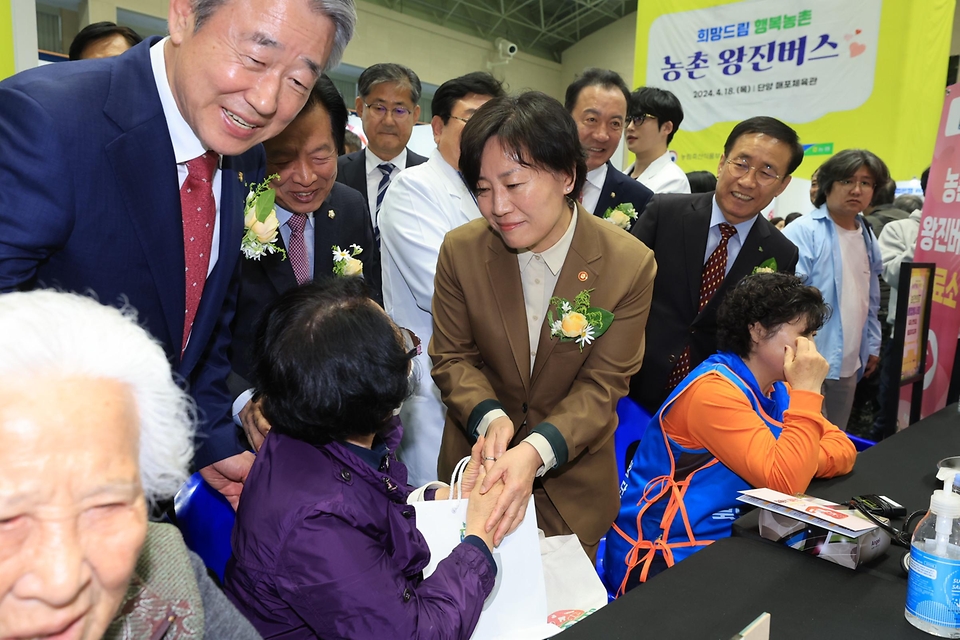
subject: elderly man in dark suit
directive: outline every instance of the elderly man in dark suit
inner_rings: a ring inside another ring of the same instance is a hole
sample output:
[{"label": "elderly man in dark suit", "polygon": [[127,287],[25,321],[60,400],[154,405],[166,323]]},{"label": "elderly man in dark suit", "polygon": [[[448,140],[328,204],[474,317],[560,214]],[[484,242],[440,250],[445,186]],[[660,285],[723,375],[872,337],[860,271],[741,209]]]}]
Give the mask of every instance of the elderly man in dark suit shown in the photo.
[{"label": "elderly man in dark suit", "polygon": [[337,180],[359,191],[366,199],[376,239],[379,245],[379,212],[386,189],[402,169],[422,164],[428,159],[406,148],[413,129],[420,116],[421,83],[415,72],[402,65],[391,63],[379,63],[364,69],[358,80],[358,96],[355,103],[356,112],[361,118],[368,147],[340,157],[338,161],[339,170]]},{"label": "elderly man in dark suit", "polygon": [[48,286],[95,293],[104,304],[131,303],[144,327],[162,344],[178,375],[187,383],[202,415],[194,463],[207,480],[236,504],[254,456],[244,453],[230,414],[228,345],[237,289],[236,277],[243,226],[243,205],[249,186],[263,176],[263,153],[259,143],[280,133],[299,112],[323,67],[337,64],[354,28],[356,16],[353,0],[170,0],[168,39],[151,38],[118,57],[47,66],[19,74],[0,83],[0,291]]},{"label": "elderly man in dark suit", "polygon": [[240,288],[230,356],[233,373],[229,381],[235,398],[234,411],[240,418],[249,441],[258,450],[268,426],[258,414],[258,407],[246,406],[252,394],[248,391],[252,377],[254,344],[257,322],[264,308],[288,290],[316,278],[331,277],[334,273],[333,246],[349,251],[353,244],[363,249],[358,256],[371,298],[382,305],[380,255],[375,242],[364,199],[356,190],[336,182],[338,153],[343,149],[347,111],[340,94],[331,80],[322,74],[301,113],[281,134],[265,143],[267,174],[280,176],[271,183],[276,192],[276,206],[280,236],[277,243],[287,252],[266,255],[258,260],[242,260]]},{"label": "elderly man in dark suit", "polygon": [[[630,203],[639,215],[654,194],[649,188],[627,176],[613,166],[610,159],[618,147],[625,125],[630,97],[629,89],[618,73],[606,69],[588,68],[567,87],[564,106],[576,122],[580,141],[586,157],[587,173],[580,202],[587,211],[598,217],[604,217],[607,211],[625,203]],[[631,222],[621,218],[624,228],[630,229]]]},{"label": "elderly man in dark suit", "polygon": [[718,183],[715,193],[686,195],[670,194],[655,196],[631,232],[656,253],[658,269],[647,333],[648,352],[640,370],[631,380],[630,398],[652,415],[659,408],[671,390],[698,364],[716,351],[716,311],[728,291],[743,278],[761,268],[793,273],[798,260],[798,249],[759,213],[788,186],[793,172],[803,160],[803,148],[794,129],[770,117],[755,117],[739,123],[727,138],[718,168]]}]

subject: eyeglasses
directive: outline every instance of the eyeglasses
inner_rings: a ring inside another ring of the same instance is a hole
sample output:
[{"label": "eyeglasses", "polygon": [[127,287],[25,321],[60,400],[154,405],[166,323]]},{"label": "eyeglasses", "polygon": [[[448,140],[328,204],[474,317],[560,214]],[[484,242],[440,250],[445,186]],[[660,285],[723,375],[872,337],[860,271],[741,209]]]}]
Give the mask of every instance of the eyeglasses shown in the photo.
[{"label": "eyeglasses", "polygon": [[636,127],[641,127],[647,118],[654,119],[659,119],[655,115],[644,113],[637,115],[633,115],[627,116],[626,120],[626,124],[628,125],[632,124]]},{"label": "eyeglasses", "polygon": [[405,328],[400,327],[399,329],[404,341],[404,347],[407,353],[407,357],[412,359],[422,353],[421,342],[420,338],[410,330]]},{"label": "eyeglasses", "polygon": [[772,172],[769,167],[759,168],[751,166],[743,160],[728,160],[724,163],[730,168],[728,170],[733,177],[740,178],[746,176],[751,170],[755,170],[755,179],[758,184],[762,186],[767,186],[779,180],[780,176]]},{"label": "eyeglasses", "polygon": [[469,122],[470,118],[465,118],[453,115],[449,116],[464,123],[465,123]]},{"label": "eyeglasses", "polygon": [[875,187],[874,183],[867,181],[858,181],[845,179],[843,180],[837,180],[836,182],[845,188],[850,189],[857,185],[863,190],[870,190],[872,191]]},{"label": "eyeglasses", "polygon": [[402,121],[411,115],[412,111],[404,107],[399,107],[389,108],[379,103],[374,103],[372,104],[364,104],[365,107],[371,111],[376,118],[381,119],[385,117],[388,112],[392,112],[394,121]]}]

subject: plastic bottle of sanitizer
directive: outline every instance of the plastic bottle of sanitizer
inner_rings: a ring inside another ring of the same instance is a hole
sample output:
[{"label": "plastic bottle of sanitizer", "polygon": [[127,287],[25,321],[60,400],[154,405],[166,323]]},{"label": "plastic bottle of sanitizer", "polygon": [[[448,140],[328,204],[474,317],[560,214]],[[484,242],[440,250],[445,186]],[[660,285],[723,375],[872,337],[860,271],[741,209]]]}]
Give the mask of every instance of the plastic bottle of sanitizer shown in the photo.
[{"label": "plastic bottle of sanitizer", "polygon": [[932,496],[930,510],[919,523],[912,539],[906,600],[905,617],[914,626],[932,635],[945,638],[960,638],[960,496],[951,490],[954,477],[945,478],[945,489],[935,491]]}]

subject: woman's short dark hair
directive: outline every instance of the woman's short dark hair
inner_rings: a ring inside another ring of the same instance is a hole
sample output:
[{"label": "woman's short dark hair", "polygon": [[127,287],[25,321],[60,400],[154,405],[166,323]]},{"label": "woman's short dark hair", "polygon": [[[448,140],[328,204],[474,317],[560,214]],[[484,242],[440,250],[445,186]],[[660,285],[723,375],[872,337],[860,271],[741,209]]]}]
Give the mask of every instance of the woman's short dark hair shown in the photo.
[{"label": "woman's short dark hair", "polygon": [[410,391],[409,373],[410,359],[394,324],[368,297],[362,279],[353,277],[328,277],[288,291],[268,307],[258,326],[254,350],[255,366],[254,374],[258,397],[262,399],[262,411],[276,432],[313,444],[323,444],[376,433],[381,430]]},{"label": "woman's short dark hair", "polygon": [[[818,192],[813,205],[819,207],[825,203],[828,195],[837,181],[849,179],[863,166],[873,175],[875,185],[883,186],[890,178],[889,172],[885,163],[873,153],[864,149],[847,149],[839,152],[821,165],[818,171]],[[875,188],[870,205],[877,204],[878,189]]]},{"label": "woman's short dark hair", "polygon": [[717,317],[717,341],[719,350],[731,352],[746,359],[754,349],[750,328],[754,323],[759,323],[767,333],[774,333],[783,325],[801,318],[805,323],[805,333],[812,333],[820,329],[831,311],[817,288],[804,285],[801,278],[789,274],[775,272],[754,274],[743,279],[726,297],[720,306]]},{"label": "woman's short dark hair", "polygon": [[481,156],[488,140],[496,136],[504,150],[515,158],[521,166],[551,171],[555,173],[570,175],[574,180],[573,190],[568,195],[573,199],[578,199],[586,177],[586,161],[579,138],[577,127],[572,117],[556,99],[537,91],[529,91],[516,96],[509,96],[492,99],[479,108],[464,127],[461,137],[460,169],[470,190],[476,194],[481,168]]}]

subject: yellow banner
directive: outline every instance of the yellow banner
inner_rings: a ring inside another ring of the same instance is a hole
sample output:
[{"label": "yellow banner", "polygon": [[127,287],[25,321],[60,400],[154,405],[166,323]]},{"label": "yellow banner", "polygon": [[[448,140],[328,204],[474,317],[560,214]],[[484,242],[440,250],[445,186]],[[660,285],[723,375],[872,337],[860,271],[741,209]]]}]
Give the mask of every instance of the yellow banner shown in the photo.
[{"label": "yellow banner", "polygon": [[671,146],[683,171],[706,170],[715,173],[725,139],[735,123],[758,114],[776,117],[796,128],[806,149],[805,161],[794,175],[805,178],[835,152],[852,147],[868,148],[886,161],[894,178],[902,180],[919,175],[931,162],[944,92],[955,5],[955,0],[843,0],[753,0],[741,3],[719,0],[663,0],[638,3],[634,86],[651,85],[674,92],[684,107],[685,118]]},{"label": "yellow banner", "polygon": [[12,20],[11,5],[10,0],[0,0],[0,80],[15,74],[15,67]]}]

